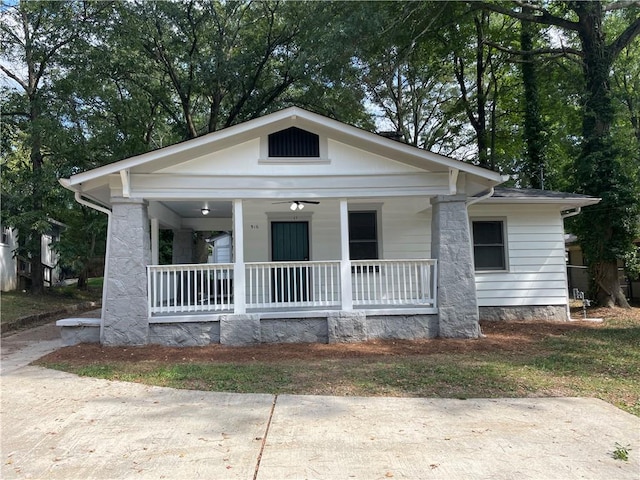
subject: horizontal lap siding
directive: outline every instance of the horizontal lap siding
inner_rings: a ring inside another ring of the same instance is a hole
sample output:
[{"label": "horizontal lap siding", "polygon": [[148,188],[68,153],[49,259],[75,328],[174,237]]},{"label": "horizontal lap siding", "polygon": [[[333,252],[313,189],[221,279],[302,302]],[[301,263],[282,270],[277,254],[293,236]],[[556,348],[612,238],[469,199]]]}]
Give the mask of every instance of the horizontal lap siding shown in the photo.
[{"label": "horizontal lap siding", "polygon": [[563,224],[559,212],[553,207],[516,205],[498,207],[494,205],[475,205],[469,208],[470,217],[482,217],[505,218],[507,231],[507,251],[509,268],[507,272],[476,273],[476,283],[479,306],[565,305],[568,300],[567,291]]},{"label": "horizontal lap siding", "polygon": [[430,236],[431,210],[426,210],[427,204],[421,205],[419,201],[413,201],[409,199],[397,199],[385,199],[382,208],[382,250],[380,257],[386,259],[425,259],[430,258],[431,234]]}]

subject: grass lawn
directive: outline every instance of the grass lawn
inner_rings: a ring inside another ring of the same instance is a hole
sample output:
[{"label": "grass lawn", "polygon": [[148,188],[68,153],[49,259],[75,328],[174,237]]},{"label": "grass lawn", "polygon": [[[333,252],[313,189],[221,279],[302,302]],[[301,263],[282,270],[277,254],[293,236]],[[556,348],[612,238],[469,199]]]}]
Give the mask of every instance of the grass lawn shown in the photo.
[{"label": "grass lawn", "polygon": [[472,398],[560,396],[597,397],[640,417],[640,308],[592,311],[591,316],[606,316],[605,322],[598,324],[584,322],[560,323],[503,322],[483,323],[484,338],[476,340],[377,341],[360,344],[323,345],[313,344],[262,345],[251,347],[231,347],[212,345],[204,347],[174,348],[156,346],[134,347],[103,347],[95,344],[67,347],[41,359],[40,365],[82,375],[185,389],[255,393]]},{"label": "grass lawn", "polygon": [[27,316],[59,310],[71,306],[90,301],[97,302],[101,301],[102,291],[102,278],[89,279],[89,289],[85,291],[78,290],[75,285],[50,287],[45,289],[45,294],[40,296],[32,295],[30,293],[21,291],[3,292],[0,296],[0,320],[3,326],[14,322],[18,319]]}]

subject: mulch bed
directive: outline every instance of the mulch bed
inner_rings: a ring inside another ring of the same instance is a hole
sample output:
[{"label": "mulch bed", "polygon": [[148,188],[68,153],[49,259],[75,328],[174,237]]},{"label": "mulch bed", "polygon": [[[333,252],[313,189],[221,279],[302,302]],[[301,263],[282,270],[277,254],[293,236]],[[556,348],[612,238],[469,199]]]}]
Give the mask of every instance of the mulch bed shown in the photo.
[{"label": "mulch bed", "polygon": [[[540,341],[551,336],[560,336],[574,330],[602,328],[607,318],[617,317],[634,318],[640,326],[640,307],[631,310],[609,309],[591,309],[589,317],[606,318],[604,323],[581,322],[481,322],[483,337],[476,340],[449,339],[409,340],[377,340],[354,344],[267,344],[243,347],[234,347],[214,344],[203,347],[169,347],[154,345],[138,347],[106,347],[96,344],[84,344],[63,348],[42,358],[41,363],[70,363],[76,365],[87,365],[97,363],[136,362],[185,363],[200,363],[277,362],[301,360],[344,359],[348,358],[425,355],[476,352],[516,352],[539,348]],[[576,311],[573,318],[580,318],[581,312]]]}]

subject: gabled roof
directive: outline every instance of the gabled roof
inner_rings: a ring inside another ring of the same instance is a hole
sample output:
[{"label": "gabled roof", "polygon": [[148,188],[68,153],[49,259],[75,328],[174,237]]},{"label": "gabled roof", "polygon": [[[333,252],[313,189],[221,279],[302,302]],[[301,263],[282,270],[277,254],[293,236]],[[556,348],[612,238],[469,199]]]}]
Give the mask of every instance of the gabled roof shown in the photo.
[{"label": "gabled roof", "polygon": [[219,150],[264,134],[293,126],[324,131],[330,138],[364,150],[373,152],[429,171],[446,171],[450,169],[470,174],[489,185],[496,185],[504,180],[499,173],[390,139],[297,107],[291,107],[190,140],[122,160],[74,175],[61,181],[65,187],[78,191],[80,184],[93,181],[121,171],[134,170],[145,173],[205,155],[215,150]]}]

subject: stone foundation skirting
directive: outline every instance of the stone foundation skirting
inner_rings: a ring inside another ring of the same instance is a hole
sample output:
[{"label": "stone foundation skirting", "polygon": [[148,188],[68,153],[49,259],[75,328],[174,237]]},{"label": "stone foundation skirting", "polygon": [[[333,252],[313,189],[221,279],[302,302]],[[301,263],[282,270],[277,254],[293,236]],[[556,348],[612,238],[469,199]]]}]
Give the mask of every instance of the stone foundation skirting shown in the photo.
[{"label": "stone foundation skirting", "polygon": [[568,321],[567,307],[563,305],[557,305],[555,306],[530,306],[486,307],[479,307],[479,316],[480,320],[491,321],[531,321],[535,320],[552,321]]},{"label": "stone foundation skirting", "polygon": [[[432,338],[439,336],[437,314],[378,315],[367,316],[364,312],[354,312],[336,311],[315,317],[293,318],[261,318],[256,314],[236,315],[222,315],[215,320],[209,319],[205,321],[166,321],[149,324],[149,343],[167,346],[203,346],[211,344],[238,345],[248,345],[264,343],[351,343],[377,339],[409,339]],[[61,329],[61,334],[66,345],[88,342],[96,343],[100,341],[99,319],[72,319],[58,322]]]}]

